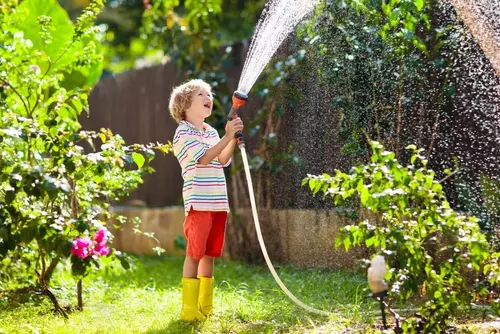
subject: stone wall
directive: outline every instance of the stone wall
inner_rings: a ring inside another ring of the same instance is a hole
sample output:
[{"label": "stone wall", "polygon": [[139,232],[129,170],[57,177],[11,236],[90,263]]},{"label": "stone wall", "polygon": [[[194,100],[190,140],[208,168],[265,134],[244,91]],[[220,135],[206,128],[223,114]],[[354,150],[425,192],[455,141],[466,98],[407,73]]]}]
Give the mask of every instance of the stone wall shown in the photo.
[{"label": "stone wall", "polygon": [[[361,249],[355,249],[346,254],[343,248],[335,249],[334,244],[336,235],[339,228],[347,223],[346,219],[335,212],[304,210],[263,210],[258,213],[264,241],[269,255],[273,263],[284,263],[300,267],[337,268],[353,269],[361,255]],[[142,221],[141,230],[145,232],[154,232],[160,246],[164,248],[169,255],[184,255],[184,251],[174,248],[174,240],[177,235],[183,236],[183,230],[184,212],[182,207],[171,207],[167,208],[120,208],[116,210],[128,217],[139,217]],[[250,209],[239,209],[234,216],[229,216],[224,254],[224,258],[256,263],[262,263],[264,259],[259,245]],[[158,245],[156,241],[143,235],[134,234],[131,224],[127,224],[123,231],[114,231],[115,239],[112,245],[119,250],[136,254],[154,254],[152,248]]]},{"label": "stone wall", "polygon": [[[351,269],[356,267],[357,261],[361,256],[361,249],[354,249],[346,253],[343,247],[336,249],[334,245],[336,236],[340,227],[347,224],[346,218],[332,211],[294,210],[262,210],[258,213],[264,242],[272,262],[284,263],[299,267],[338,268]],[[240,209],[228,225],[225,249],[233,259],[238,259],[250,262],[263,262],[263,256],[258,241],[250,209]]]},{"label": "stone wall", "polygon": [[174,248],[174,241],[177,234],[183,236],[183,227],[184,213],[183,208],[179,207],[157,208],[150,208],[120,207],[115,209],[116,212],[129,218],[139,217],[142,222],[140,226],[141,231],[150,233],[154,233],[154,236],[158,241],[144,235],[134,233],[132,224],[127,222],[122,230],[110,229],[114,236],[112,246],[118,250],[133,254],[142,254],[140,255],[155,254],[152,248],[159,246],[165,249],[167,255],[184,255],[184,251]]}]

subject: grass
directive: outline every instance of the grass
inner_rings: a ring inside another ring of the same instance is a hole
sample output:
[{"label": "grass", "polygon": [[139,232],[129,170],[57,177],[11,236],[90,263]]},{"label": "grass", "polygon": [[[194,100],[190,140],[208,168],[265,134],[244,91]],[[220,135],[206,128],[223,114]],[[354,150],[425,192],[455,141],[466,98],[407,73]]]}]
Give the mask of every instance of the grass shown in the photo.
[{"label": "grass", "polygon": [[[214,313],[205,323],[191,325],[178,320],[180,309],[182,265],[183,259],[168,257],[138,257],[130,271],[123,270],[118,263],[108,263],[84,280],[84,311],[71,313],[68,320],[53,315],[49,301],[32,295],[29,302],[17,305],[0,302],[0,329],[7,333],[195,333],[270,333],[339,332],[346,328],[361,327],[374,322],[365,310],[376,309],[373,301],[361,300],[366,282],[364,277],[336,271],[308,270],[298,270],[287,267],[278,268],[279,275],[290,290],[308,305],[325,310],[334,310],[338,315],[329,318],[308,313],[297,307],[282,293],[266,267],[246,265],[234,262],[216,261]],[[53,285],[62,287],[54,291],[62,305],[76,305],[76,282],[61,272],[54,279]]]},{"label": "grass", "polygon": [[[330,318],[309,313],[294,305],[280,290],[266,267],[221,261],[216,261],[214,313],[207,321],[199,324],[190,324],[177,320],[180,309],[181,287],[180,282],[183,259],[170,257],[136,257],[130,271],[123,270],[118,263],[107,263],[84,280],[84,311],[71,313],[68,320],[51,313],[52,306],[48,301],[37,296],[30,296],[29,301],[20,304],[10,303],[0,297],[0,333],[239,333],[367,333],[376,328],[379,317],[375,301],[362,298],[367,295],[365,277],[347,272],[322,270],[300,270],[287,267],[278,268],[279,275],[290,290],[305,303],[316,308],[334,312]],[[55,278],[54,285],[61,287],[54,291],[62,305],[76,305],[76,282],[62,270]]]}]

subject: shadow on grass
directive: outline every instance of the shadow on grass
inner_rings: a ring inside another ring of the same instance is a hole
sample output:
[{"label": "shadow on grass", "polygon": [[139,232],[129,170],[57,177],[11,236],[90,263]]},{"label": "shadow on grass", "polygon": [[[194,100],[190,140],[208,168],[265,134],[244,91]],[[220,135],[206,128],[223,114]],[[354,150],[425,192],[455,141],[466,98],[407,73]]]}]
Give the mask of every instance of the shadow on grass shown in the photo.
[{"label": "shadow on grass", "polygon": [[113,287],[126,287],[132,284],[138,287],[144,287],[153,286],[157,289],[161,289],[165,290],[174,287],[180,287],[182,274],[183,263],[184,259],[177,257],[132,256],[131,269],[125,270],[121,269],[119,263],[115,263],[113,267],[108,267],[98,275],[105,279]]},{"label": "shadow on grass", "polygon": [[[238,321],[230,314],[226,312],[224,314],[212,315],[212,318],[206,323],[189,323],[178,319],[170,321],[164,328],[156,329],[151,329],[145,332],[149,334],[166,333],[179,334],[198,333],[206,331],[212,333],[239,333],[244,334],[269,333],[276,332],[276,325],[271,322],[260,320],[254,322]],[[282,330],[288,329],[288,326],[283,326]]]},{"label": "shadow on grass", "polygon": [[168,325],[163,328],[159,329],[149,330],[145,333],[152,334],[168,333],[177,334],[177,333],[182,334],[197,333],[202,324],[198,323],[190,323],[177,319],[172,321]]}]

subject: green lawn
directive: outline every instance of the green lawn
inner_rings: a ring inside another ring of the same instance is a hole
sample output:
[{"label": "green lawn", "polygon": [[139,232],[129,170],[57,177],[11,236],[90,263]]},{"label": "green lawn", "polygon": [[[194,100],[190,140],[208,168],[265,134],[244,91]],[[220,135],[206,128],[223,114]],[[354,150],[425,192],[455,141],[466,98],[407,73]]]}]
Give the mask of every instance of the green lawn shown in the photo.
[{"label": "green lawn", "polygon": [[[213,315],[204,323],[192,325],[178,320],[180,308],[180,284],[182,259],[169,257],[140,257],[135,260],[131,270],[125,271],[117,264],[106,264],[99,270],[84,280],[84,311],[71,313],[68,320],[52,315],[50,302],[33,295],[30,302],[17,305],[9,304],[0,297],[0,332],[11,333],[344,333],[369,332],[369,328],[376,328],[379,317],[376,304],[371,300],[363,299],[366,280],[363,276],[337,271],[315,270],[300,270],[287,267],[277,269],[281,278],[291,291],[305,303],[314,307],[335,312],[335,316],[327,317],[311,314],[295,306],[279,289],[266,267],[219,261],[216,264],[216,283]],[[75,283],[71,277],[60,274],[55,278],[61,289],[54,290],[62,305],[76,305]]]}]

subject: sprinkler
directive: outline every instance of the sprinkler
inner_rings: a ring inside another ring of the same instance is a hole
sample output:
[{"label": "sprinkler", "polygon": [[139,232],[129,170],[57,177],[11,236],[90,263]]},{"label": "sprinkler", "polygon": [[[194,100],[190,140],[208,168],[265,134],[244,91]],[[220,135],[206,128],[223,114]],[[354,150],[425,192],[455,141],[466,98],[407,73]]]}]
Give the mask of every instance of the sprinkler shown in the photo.
[{"label": "sprinkler", "polygon": [[383,327],[381,328],[385,330],[389,329],[387,323],[385,311],[387,310],[394,316],[395,320],[395,325],[394,332],[398,334],[403,332],[400,326],[400,317],[397,313],[393,311],[383,299],[388,296],[388,286],[385,280],[386,270],[386,264],[385,260],[383,256],[377,255],[372,259],[370,268],[368,270],[368,282],[369,286],[372,291],[372,297],[378,301],[380,307]]},{"label": "sprinkler", "polygon": [[[247,95],[241,91],[236,90],[233,94],[232,99],[232,107],[228,115],[228,121],[232,120],[240,116],[240,108],[243,107],[248,99]],[[238,132],[234,135],[237,140],[238,147],[241,149],[241,148],[245,146],[242,132]]]}]

